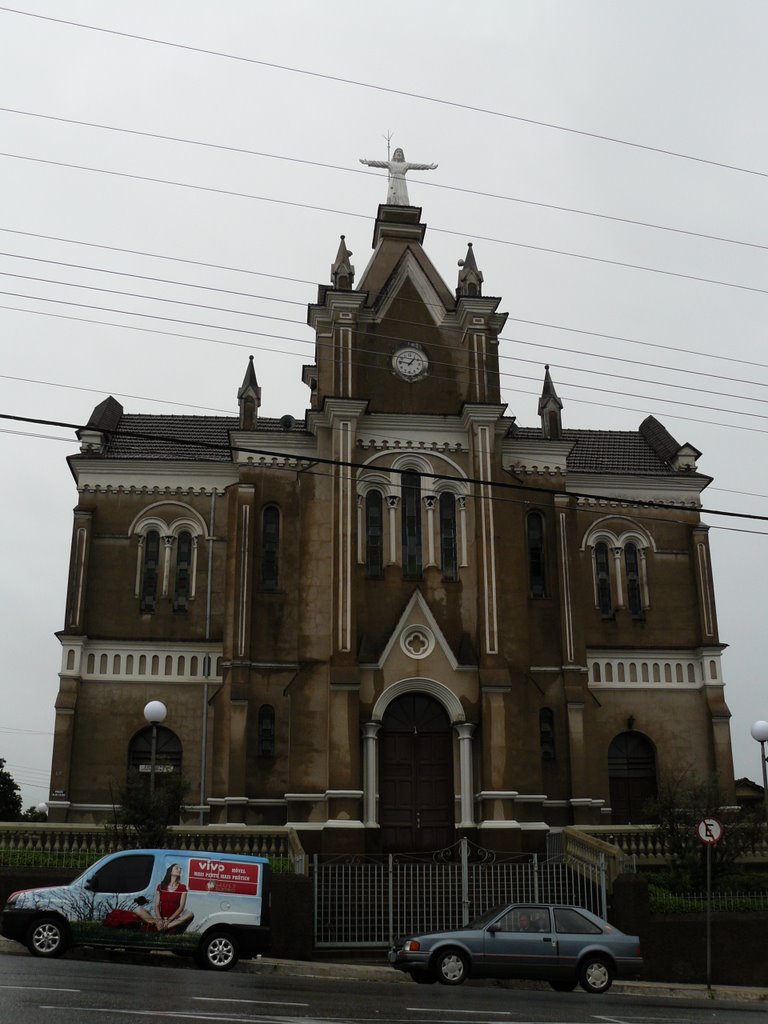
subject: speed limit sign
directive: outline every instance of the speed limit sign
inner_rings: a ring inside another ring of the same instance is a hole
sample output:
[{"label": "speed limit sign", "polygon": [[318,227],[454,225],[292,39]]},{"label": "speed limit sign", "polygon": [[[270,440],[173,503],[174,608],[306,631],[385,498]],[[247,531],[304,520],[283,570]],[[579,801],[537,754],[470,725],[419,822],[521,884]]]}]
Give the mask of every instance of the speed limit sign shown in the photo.
[{"label": "speed limit sign", "polygon": [[702,843],[711,846],[715,845],[723,838],[723,826],[717,819],[711,818],[704,818],[697,823],[696,829],[698,837]]}]

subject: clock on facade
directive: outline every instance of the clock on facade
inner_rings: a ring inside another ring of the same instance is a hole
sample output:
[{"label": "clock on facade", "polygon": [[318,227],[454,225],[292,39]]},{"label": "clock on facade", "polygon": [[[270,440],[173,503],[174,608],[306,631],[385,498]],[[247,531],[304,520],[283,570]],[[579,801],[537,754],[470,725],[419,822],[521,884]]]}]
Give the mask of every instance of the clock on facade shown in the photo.
[{"label": "clock on facade", "polygon": [[399,347],[392,356],[392,368],[397,375],[406,380],[412,381],[420,379],[426,375],[429,365],[427,356],[421,349],[413,345]]}]

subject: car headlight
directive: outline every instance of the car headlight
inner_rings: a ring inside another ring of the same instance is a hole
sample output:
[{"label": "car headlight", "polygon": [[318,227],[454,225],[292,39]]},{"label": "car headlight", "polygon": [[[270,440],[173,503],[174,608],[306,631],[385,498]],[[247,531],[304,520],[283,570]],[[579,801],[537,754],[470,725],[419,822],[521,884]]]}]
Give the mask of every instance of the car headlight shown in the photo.
[{"label": "car headlight", "polygon": [[420,943],[416,940],[407,940],[404,945],[403,948],[405,952],[412,952],[421,950]]}]

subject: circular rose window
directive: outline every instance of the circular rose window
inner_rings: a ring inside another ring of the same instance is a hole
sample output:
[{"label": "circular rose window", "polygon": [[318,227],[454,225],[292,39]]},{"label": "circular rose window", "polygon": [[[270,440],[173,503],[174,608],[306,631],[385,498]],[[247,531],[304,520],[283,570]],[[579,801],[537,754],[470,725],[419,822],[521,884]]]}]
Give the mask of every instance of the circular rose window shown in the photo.
[{"label": "circular rose window", "polygon": [[406,654],[415,659],[421,659],[426,657],[433,651],[435,644],[435,639],[432,631],[423,626],[412,626],[404,630],[400,639],[401,647]]}]

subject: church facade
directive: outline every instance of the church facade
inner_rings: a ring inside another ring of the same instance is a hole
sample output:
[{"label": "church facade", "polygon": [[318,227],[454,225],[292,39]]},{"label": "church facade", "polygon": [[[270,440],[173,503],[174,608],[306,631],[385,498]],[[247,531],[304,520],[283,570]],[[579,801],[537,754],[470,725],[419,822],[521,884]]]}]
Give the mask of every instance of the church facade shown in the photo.
[{"label": "church facade", "polygon": [[307,313],[316,337],[315,362],[302,368],[310,406],[302,420],[260,416],[261,391],[250,360],[231,417],[128,414],[110,397],[94,410],[70,464],[77,487],[51,779],[49,819],[74,822],[105,821],[130,768],[147,772],[151,735],[142,713],[148,700],[162,700],[169,714],[157,731],[156,768],[181,773],[191,788],[185,820],[213,824],[292,825],[309,851],[366,853],[426,851],[446,847],[465,833],[484,846],[515,850],[539,849],[548,830],[571,823],[607,824],[648,821],[646,805],[664,778],[718,772],[727,793],[734,784],[707,528],[700,520],[701,493],[711,480],[695,468],[700,453],[649,416],[635,431],[571,430],[547,368],[533,426],[519,426],[501,400],[499,368],[500,298],[488,297],[470,245],[452,292],[425,252],[420,208],[396,203],[379,207],[370,262],[358,281],[343,236],[330,278]]}]

